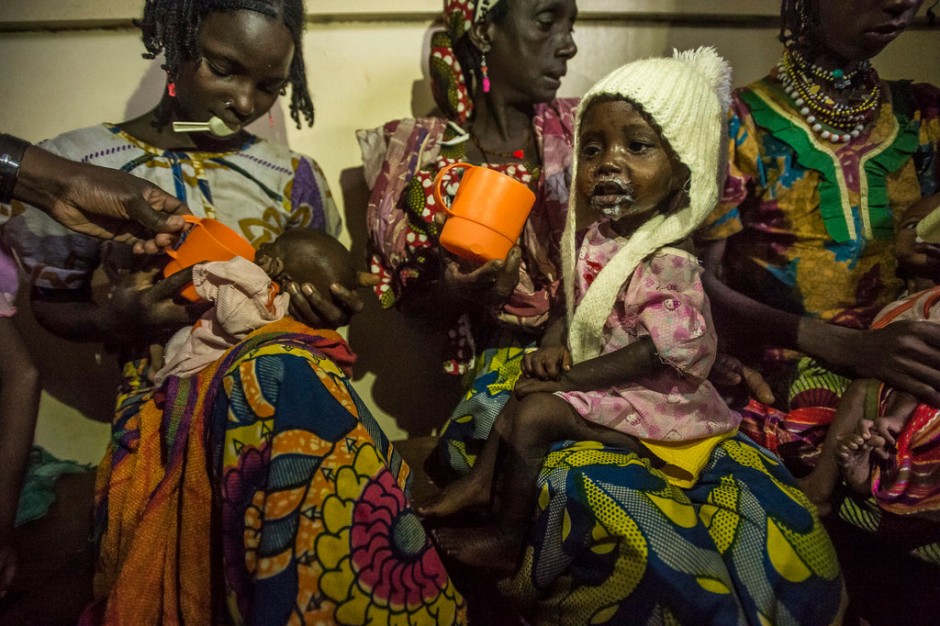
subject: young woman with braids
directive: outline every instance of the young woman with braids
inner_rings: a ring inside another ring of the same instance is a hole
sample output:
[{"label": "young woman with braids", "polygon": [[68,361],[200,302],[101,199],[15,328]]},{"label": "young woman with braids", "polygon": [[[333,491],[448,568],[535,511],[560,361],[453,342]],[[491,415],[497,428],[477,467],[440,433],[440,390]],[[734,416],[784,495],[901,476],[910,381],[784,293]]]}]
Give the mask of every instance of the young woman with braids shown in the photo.
[{"label": "young woman with braids", "polygon": [[[743,413],[742,431],[777,452],[797,477],[806,475],[815,464],[840,397],[854,377],[872,378],[940,406],[940,327],[906,321],[870,330],[875,313],[902,294],[905,281],[897,260],[912,257],[915,237],[901,218],[905,208],[940,189],[940,89],[932,85],[882,80],[870,62],[911,24],[922,2],[918,0],[783,0],[781,38],[785,47],[782,58],[770,75],[735,92],[730,117],[730,170],[721,202],[700,235],[707,272],[705,281],[724,347],[757,367],[774,389],[775,405],[752,402]],[[894,533],[897,518],[848,498],[833,508],[862,527]],[[907,547],[928,559],[940,542],[940,528],[906,537]]]},{"label": "young woman with braids", "polygon": [[[30,207],[14,203],[6,234],[34,277],[34,311],[45,327],[71,339],[108,340],[128,362],[109,447],[98,469],[96,500],[98,550],[94,604],[83,614],[83,623],[385,623],[444,624],[465,622],[463,603],[405,496],[409,472],[357,395],[347,376],[354,357],[340,336],[319,326],[337,327],[362,304],[356,292],[334,286],[324,295],[305,284],[287,283],[292,317],[261,327],[195,376],[172,375],[155,390],[146,380],[148,347],[194,319],[172,296],[181,283],[175,276],[155,283],[155,270],[108,266],[115,278],[110,297],[96,303],[90,292],[91,274],[103,259],[96,241],[64,231]],[[301,0],[148,0],[140,23],[148,56],[166,54],[167,88],[154,109],[133,120],[69,132],[42,146],[64,156],[129,171],[180,197],[195,214],[218,218],[260,247],[288,228],[314,228],[337,235],[341,224],[321,172],[311,159],[248,134],[243,127],[263,115],[290,88],[292,119],[313,122],[301,53],[304,12]],[[216,116],[233,132],[229,137],[173,131],[173,121],[206,122]]]},{"label": "young woman with braids", "polygon": [[[139,22],[148,58],[164,54],[167,82],[161,98],[150,112],[118,124],[106,123],[65,133],[41,146],[66,158],[130,172],[177,196],[195,215],[215,218],[237,230],[257,247],[289,228],[319,228],[338,236],[342,224],[326,181],[314,160],[248,133],[243,127],[267,113],[282,93],[291,92],[291,116],[300,126],[301,118],[312,125],[313,108],[307,86],[302,55],[303,6],[300,0],[207,0],[193,1],[147,0]],[[154,269],[146,275],[134,273],[122,284],[112,285],[111,297],[95,300],[91,292],[92,275],[102,261],[101,241],[71,232],[24,203],[14,202],[3,234],[32,278],[33,313],[42,325],[58,336],[77,341],[103,341],[117,350],[122,363],[127,363],[125,394],[145,385],[147,347],[189,320],[188,310],[170,300],[176,285],[172,281],[151,286]],[[294,306],[307,314],[303,318],[317,321],[318,314],[340,322],[346,314],[327,295],[294,285]],[[205,132],[175,133],[173,121],[203,122],[219,117],[233,134],[223,138]],[[362,305],[357,296],[342,289],[337,295],[353,309]]]}]

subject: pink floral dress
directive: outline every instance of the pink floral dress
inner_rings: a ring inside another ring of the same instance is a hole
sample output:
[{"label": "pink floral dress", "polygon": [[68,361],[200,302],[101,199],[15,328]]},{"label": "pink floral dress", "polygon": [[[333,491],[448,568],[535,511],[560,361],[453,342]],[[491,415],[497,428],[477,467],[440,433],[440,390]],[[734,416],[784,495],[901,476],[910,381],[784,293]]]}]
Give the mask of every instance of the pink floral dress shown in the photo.
[{"label": "pink floral dress", "polygon": [[[711,318],[709,303],[701,281],[702,270],[695,256],[675,248],[663,248],[639,264],[622,289],[604,327],[604,354],[618,350],[650,335],[661,360],[671,367],[661,368],[655,375],[606,389],[584,392],[562,392],[558,394],[587,420],[642,439],[671,442],[694,440],[730,432],[737,428],[740,418],[725,403],[707,377],[716,355],[717,340]],[[576,274],[578,303],[601,269],[618,253],[626,240],[616,235],[605,220],[589,228],[579,250]]]}]

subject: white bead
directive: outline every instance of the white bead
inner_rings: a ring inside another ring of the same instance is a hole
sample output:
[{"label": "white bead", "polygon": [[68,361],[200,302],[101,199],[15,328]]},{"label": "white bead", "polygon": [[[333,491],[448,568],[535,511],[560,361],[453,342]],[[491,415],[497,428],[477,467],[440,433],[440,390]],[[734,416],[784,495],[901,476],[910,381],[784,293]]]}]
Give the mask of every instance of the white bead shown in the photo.
[{"label": "white bead", "polygon": [[[805,116],[809,114],[810,110],[808,107],[802,107],[800,110],[801,115]],[[797,102],[798,106],[801,103]]]},{"label": "white bead", "polygon": [[820,136],[824,139],[828,139],[831,135],[831,133],[827,130],[823,130],[820,134]]},{"label": "white bead", "polygon": [[817,121],[816,120],[815,116],[811,115],[806,116],[806,120],[809,124],[813,124]]},{"label": "white bead", "polygon": [[841,136],[841,140],[844,144],[845,143],[849,142],[851,138],[850,134],[845,134]]},{"label": "white bead", "polygon": [[852,138],[856,138],[860,135],[860,131],[856,129],[857,130],[852,130],[850,134]]},{"label": "white bead", "polygon": [[822,126],[821,125],[817,123],[812,126],[812,130],[817,133],[818,133],[822,130]]}]

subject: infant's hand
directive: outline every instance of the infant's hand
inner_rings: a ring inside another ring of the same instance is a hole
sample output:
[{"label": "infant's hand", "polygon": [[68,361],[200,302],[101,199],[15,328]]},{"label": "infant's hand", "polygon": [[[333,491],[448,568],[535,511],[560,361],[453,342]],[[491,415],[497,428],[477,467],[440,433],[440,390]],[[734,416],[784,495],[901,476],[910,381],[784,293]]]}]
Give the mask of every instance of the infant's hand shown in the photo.
[{"label": "infant's hand", "polygon": [[548,346],[526,354],[523,358],[522,371],[527,378],[545,380],[557,380],[571,368],[571,355],[565,346]]}]

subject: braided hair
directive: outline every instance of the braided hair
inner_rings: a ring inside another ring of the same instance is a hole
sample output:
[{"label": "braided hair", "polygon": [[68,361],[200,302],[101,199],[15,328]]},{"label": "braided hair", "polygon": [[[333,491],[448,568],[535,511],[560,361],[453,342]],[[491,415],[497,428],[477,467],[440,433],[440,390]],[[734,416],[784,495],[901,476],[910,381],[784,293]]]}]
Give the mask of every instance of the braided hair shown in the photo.
[{"label": "braided hair", "polygon": [[780,27],[778,38],[787,48],[795,47],[805,51],[815,44],[812,25],[819,23],[819,9],[817,0],[782,0]]},{"label": "braided hair", "polygon": [[290,115],[297,127],[301,127],[301,113],[309,126],[313,126],[314,108],[308,89],[302,52],[304,17],[303,0],[146,0],[142,18],[134,22],[141,29],[143,42],[146,50],[142,57],[153,60],[162,52],[166,59],[162,67],[173,81],[179,76],[181,63],[199,59],[198,36],[200,25],[207,14],[217,11],[249,10],[274,18],[279,17],[291,32],[294,45],[294,54],[289,71],[289,81],[291,85]]}]

